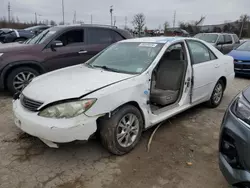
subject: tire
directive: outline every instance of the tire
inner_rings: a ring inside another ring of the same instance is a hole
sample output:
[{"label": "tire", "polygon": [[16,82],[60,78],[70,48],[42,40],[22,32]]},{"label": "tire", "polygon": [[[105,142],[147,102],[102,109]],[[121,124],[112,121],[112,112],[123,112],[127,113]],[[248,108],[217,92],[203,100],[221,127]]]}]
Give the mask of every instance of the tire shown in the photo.
[{"label": "tire", "polygon": [[[39,72],[32,68],[28,67],[20,67],[11,71],[7,78],[7,87],[8,91],[12,94],[14,94],[19,91],[22,91],[28,84],[32,79],[39,75]],[[22,76],[22,73],[26,76],[27,80],[23,79],[23,87],[18,88],[21,84],[22,83],[18,84],[17,85],[17,81],[20,81],[21,83],[21,78],[26,78]]]},{"label": "tire", "polygon": [[27,40],[26,38],[18,38],[13,41],[15,42],[23,42]]},{"label": "tire", "polygon": [[[215,108],[219,106],[222,100],[224,94],[225,86],[224,82],[221,80],[219,80],[216,84],[214,88],[213,92],[209,100],[210,101],[206,101],[208,102],[206,103],[208,107],[213,108]],[[217,97],[218,95],[218,88],[221,88],[220,95],[219,99],[215,96],[217,92]]]},{"label": "tire", "polygon": [[[142,116],[140,112],[135,106],[129,105],[125,105],[119,109],[109,118],[106,116],[101,119],[98,125],[99,133],[102,144],[107,150],[113,154],[118,155],[123,155],[130,152],[137,144],[139,141],[142,133],[143,125],[143,120]],[[124,121],[128,120],[131,114],[134,119],[134,120],[130,128],[129,129],[129,125],[125,124],[124,125]],[[131,143],[126,146],[126,140],[130,140],[132,142]],[[120,127],[121,125],[128,128],[124,131],[125,128],[124,129]],[[119,131],[122,136],[121,135],[119,140],[118,135]],[[139,131],[135,131],[136,128],[137,126]],[[131,140],[126,138],[131,137]],[[125,141],[124,144],[120,142]],[[134,135],[134,132],[138,133]],[[132,128],[134,131],[131,132]]]}]

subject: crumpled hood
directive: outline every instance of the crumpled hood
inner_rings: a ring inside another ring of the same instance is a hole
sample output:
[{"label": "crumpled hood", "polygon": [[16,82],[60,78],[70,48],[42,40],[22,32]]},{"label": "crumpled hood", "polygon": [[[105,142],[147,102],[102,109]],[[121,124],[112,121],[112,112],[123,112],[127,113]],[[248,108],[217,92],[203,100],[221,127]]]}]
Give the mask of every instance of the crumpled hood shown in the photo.
[{"label": "crumpled hood", "polygon": [[228,55],[232,56],[234,59],[244,61],[250,61],[250,52],[248,51],[233,50],[228,54]]},{"label": "crumpled hood", "polygon": [[33,46],[34,45],[28,44],[24,44],[16,42],[12,42],[14,43],[4,43],[0,45],[0,53],[11,52],[19,51],[19,52],[30,48],[31,50]]},{"label": "crumpled hood", "polygon": [[84,65],[78,65],[67,68],[61,69],[56,71],[45,74],[36,78],[23,90],[23,94],[28,98],[42,102],[46,104],[57,101],[67,99],[73,98],[77,98],[96,90],[114,83],[134,76],[134,75],[118,73],[115,72],[105,71],[104,70],[95,68],[96,69],[89,68]]}]

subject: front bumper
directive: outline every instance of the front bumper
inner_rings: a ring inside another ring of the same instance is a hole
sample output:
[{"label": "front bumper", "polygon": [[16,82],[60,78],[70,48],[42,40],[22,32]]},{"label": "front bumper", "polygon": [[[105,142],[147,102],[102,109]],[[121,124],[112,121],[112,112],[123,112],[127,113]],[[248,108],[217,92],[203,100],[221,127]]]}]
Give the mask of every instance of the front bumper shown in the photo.
[{"label": "front bumper", "polygon": [[[250,185],[250,129],[230,111],[230,104],[229,108],[225,114],[223,120],[221,128],[220,138],[219,153],[219,166],[222,173],[228,182],[232,185],[238,185],[242,183],[249,183]],[[237,153],[237,161],[239,161],[240,167],[241,168],[236,168],[236,167],[229,163],[222,151],[222,147],[221,144],[223,139],[222,138],[224,134],[230,135],[229,137],[233,140]]]},{"label": "front bumper", "polygon": [[234,70],[236,74],[246,75],[250,75],[250,62],[248,63],[237,63],[237,61],[234,65]]},{"label": "front bumper", "polygon": [[13,101],[13,107],[14,119],[16,126],[25,132],[31,135],[40,138],[43,142],[44,140],[57,143],[65,143],[77,140],[88,140],[91,135],[95,132],[97,128],[96,121],[97,117],[88,117],[84,114],[74,118],[66,119],[56,119],[40,117],[37,112],[33,112],[29,111],[22,106],[19,99]]}]

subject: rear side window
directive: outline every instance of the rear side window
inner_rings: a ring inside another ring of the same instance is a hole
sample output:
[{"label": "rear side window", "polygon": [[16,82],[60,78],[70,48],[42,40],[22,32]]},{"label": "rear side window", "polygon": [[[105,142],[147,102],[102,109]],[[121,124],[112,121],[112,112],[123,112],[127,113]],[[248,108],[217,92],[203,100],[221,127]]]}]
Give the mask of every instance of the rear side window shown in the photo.
[{"label": "rear side window", "polygon": [[197,64],[209,61],[216,59],[217,59],[216,57],[207,46],[202,43],[198,41],[188,40],[190,41],[187,41],[188,46],[192,60],[192,64]]},{"label": "rear side window", "polygon": [[110,30],[106,29],[96,28],[89,28],[88,33],[88,42],[91,44],[111,44],[112,42],[112,36]]},{"label": "rear side window", "polygon": [[224,35],[225,37],[225,43],[228,44],[232,44],[232,39],[231,35]]},{"label": "rear side window", "polygon": [[60,40],[63,44],[65,46],[69,45],[73,45],[81,43],[85,42],[84,41],[84,30],[82,29],[76,29],[78,30],[74,30],[68,31],[57,38],[56,40]]},{"label": "rear side window", "polygon": [[234,34],[233,36],[235,43],[240,43],[240,41],[237,35]]}]

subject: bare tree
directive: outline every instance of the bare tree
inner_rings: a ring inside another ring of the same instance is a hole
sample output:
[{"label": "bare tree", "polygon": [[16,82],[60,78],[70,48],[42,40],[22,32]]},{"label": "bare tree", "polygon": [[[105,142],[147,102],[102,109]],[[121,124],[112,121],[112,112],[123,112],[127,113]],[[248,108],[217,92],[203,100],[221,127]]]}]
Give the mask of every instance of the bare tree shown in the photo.
[{"label": "bare tree", "polygon": [[163,25],[164,31],[164,33],[166,33],[169,27],[169,22],[165,21]]},{"label": "bare tree", "polygon": [[142,32],[145,25],[145,19],[146,19],[143,13],[141,13],[134,15],[134,17],[132,23],[134,27],[136,32],[138,33],[139,37],[141,36],[141,32]]}]

